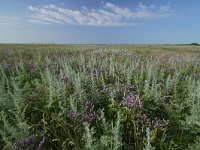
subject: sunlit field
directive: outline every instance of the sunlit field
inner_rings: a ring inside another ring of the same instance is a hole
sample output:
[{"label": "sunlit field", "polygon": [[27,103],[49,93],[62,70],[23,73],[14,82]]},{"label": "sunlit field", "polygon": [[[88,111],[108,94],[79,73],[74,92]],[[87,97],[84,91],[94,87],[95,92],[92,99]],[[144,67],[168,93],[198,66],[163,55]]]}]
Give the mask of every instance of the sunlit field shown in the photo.
[{"label": "sunlit field", "polygon": [[7,150],[20,150],[24,149],[29,150],[55,150],[66,150],[70,149],[81,150],[175,150],[200,150],[200,46],[184,45],[53,45],[14,45],[2,44],[0,47],[0,149]]}]

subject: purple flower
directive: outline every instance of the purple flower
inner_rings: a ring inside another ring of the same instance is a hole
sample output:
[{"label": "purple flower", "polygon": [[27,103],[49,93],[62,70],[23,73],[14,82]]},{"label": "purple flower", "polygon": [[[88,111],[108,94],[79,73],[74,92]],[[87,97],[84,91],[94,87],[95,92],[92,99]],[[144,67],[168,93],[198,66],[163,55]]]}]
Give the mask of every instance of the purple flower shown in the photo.
[{"label": "purple flower", "polygon": [[143,103],[139,98],[139,96],[132,93],[131,92],[128,96],[124,97],[123,96],[122,106],[135,109],[137,110],[141,110],[143,107]]},{"label": "purple flower", "polygon": [[77,119],[78,115],[75,111],[69,111],[67,115],[67,117],[73,120]]},{"label": "purple flower", "polygon": [[130,84],[119,84],[118,83],[117,88],[120,92],[124,92],[129,93],[134,90],[134,86]]},{"label": "purple flower", "polygon": [[163,130],[161,129],[163,129],[168,125],[169,121],[170,120],[161,119],[157,117],[153,118],[150,118],[144,114],[142,115],[138,115],[136,119],[138,120],[136,121],[142,123],[151,128],[155,128]]},{"label": "purple flower", "polygon": [[113,89],[112,85],[104,85],[101,91],[102,92],[106,94],[108,94],[112,92],[114,88]]},{"label": "purple flower", "polygon": [[96,114],[94,110],[94,105],[93,101],[90,100],[86,102],[84,108],[85,119],[87,122],[91,122],[96,118]]},{"label": "purple flower", "polygon": [[19,141],[15,143],[15,150],[19,150],[20,148],[23,149],[32,148],[34,144],[34,136],[32,135],[33,136],[29,136],[20,141]]},{"label": "purple flower", "polygon": [[152,119],[151,120],[148,125],[151,127],[160,129],[164,129],[167,125],[169,122],[168,120],[157,118],[159,117],[156,117]]},{"label": "purple flower", "polygon": [[103,74],[104,72],[104,70],[99,68],[90,68],[89,70],[92,75],[96,77],[97,77]]},{"label": "purple flower", "polygon": [[45,141],[45,140],[44,136],[43,138],[40,142],[37,148],[37,150],[42,150],[42,147]]}]

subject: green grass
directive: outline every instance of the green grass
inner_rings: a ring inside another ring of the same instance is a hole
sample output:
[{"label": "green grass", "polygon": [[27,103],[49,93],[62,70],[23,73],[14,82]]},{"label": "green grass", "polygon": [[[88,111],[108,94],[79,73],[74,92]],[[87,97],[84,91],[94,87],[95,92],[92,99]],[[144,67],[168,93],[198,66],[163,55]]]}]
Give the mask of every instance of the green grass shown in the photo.
[{"label": "green grass", "polygon": [[165,149],[167,150],[200,149],[200,66],[199,57],[200,51],[198,47],[191,46],[163,45],[5,45],[0,45],[0,149],[76,149],[99,150],[103,149],[120,150],[137,149],[135,150]]}]

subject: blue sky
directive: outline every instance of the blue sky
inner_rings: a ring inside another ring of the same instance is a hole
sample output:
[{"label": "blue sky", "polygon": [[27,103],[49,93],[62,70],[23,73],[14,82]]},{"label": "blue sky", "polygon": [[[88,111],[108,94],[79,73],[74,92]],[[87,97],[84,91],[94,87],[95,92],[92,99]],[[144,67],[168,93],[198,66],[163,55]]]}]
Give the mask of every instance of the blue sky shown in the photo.
[{"label": "blue sky", "polygon": [[78,44],[104,44],[162,44],[169,43],[173,44],[178,43],[188,43],[195,42],[200,43],[200,16],[199,18],[200,10],[199,8],[200,4],[200,0],[120,0],[0,0],[0,43],[55,43]]}]

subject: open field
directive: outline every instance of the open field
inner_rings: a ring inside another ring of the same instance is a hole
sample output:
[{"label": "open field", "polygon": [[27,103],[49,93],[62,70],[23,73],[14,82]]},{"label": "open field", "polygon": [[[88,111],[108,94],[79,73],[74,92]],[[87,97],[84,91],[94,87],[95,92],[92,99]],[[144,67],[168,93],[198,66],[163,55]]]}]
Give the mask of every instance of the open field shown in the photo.
[{"label": "open field", "polygon": [[24,149],[49,149],[103,150],[107,149],[112,150],[166,150],[183,150],[187,149],[196,150],[200,149],[200,46],[182,45],[60,45],[50,44],[52,45],[0,44],[0,149],[13,149],[17,150]]}]

